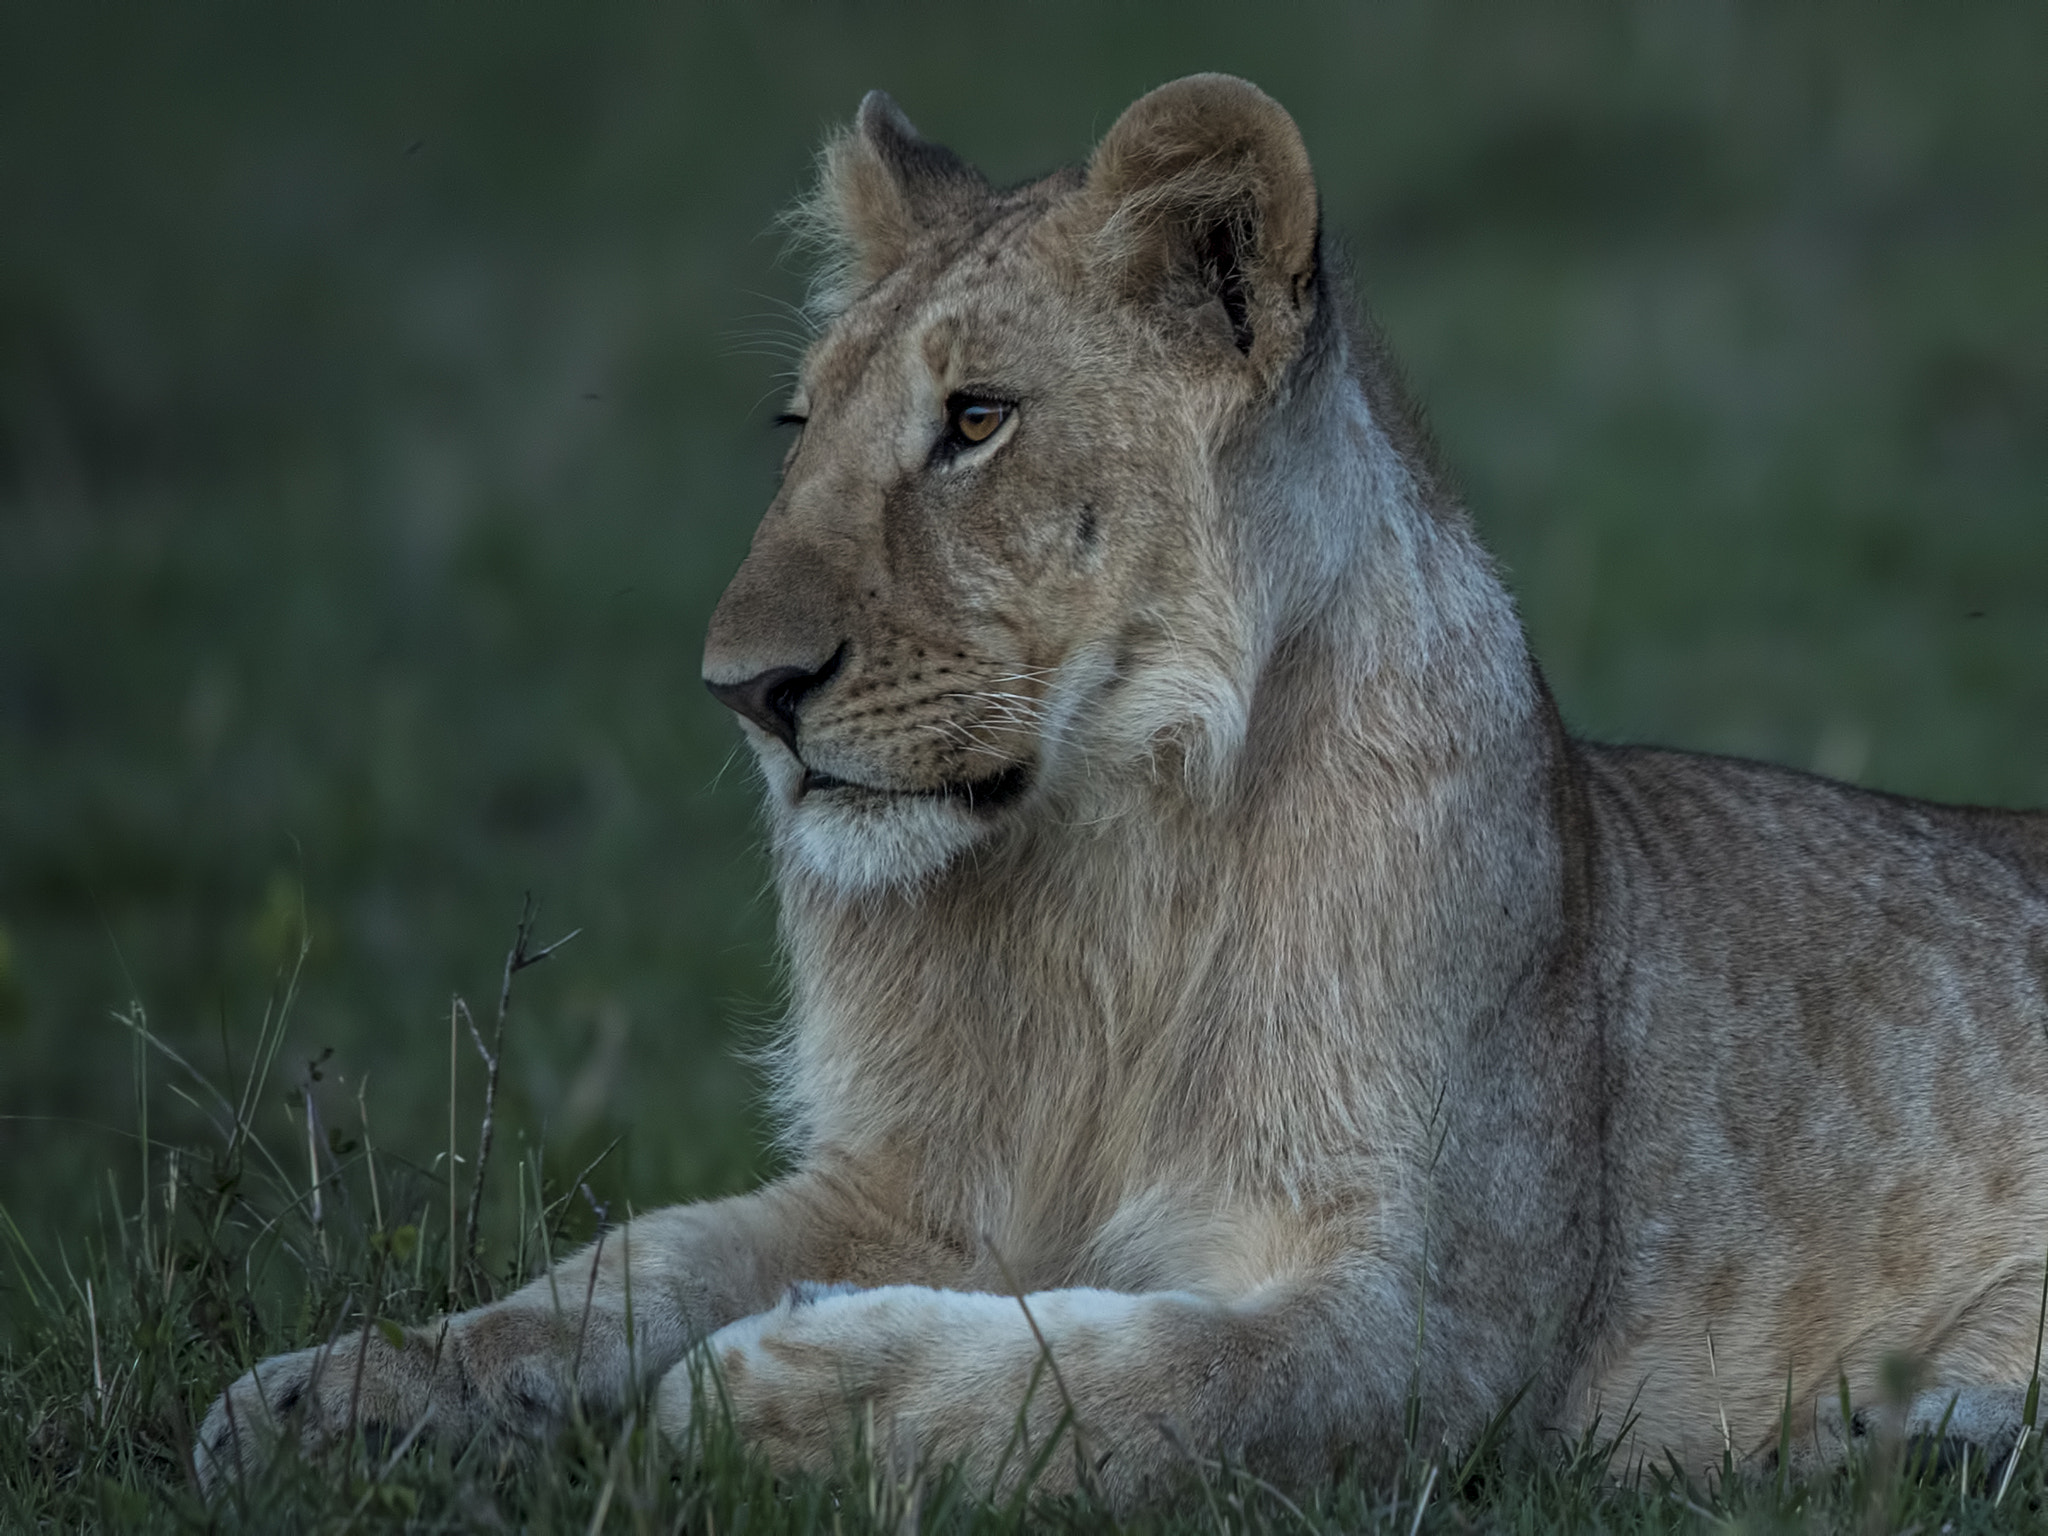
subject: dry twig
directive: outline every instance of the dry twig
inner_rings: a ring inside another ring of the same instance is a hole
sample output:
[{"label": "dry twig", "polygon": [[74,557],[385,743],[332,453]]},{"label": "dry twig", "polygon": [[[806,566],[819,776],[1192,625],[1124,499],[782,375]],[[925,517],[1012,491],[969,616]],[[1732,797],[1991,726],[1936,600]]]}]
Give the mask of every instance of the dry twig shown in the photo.
[{"label": "dry twig", "polygon": [[482,1196],[495,1127],[495,1102],[502,1058],[502,1044],[510,1004],[513,979],[520,972],[545,960],[556,950],[580,934],[580,928],[539,949],[528,948],[539,907],[530,894],[525,899],[514,942],[506,957],[491,1042],[487,1047],[465,1001],[457,996],[453,1005],[466,1024],[487,1071],[477,1157],[460,1249],[465,1266],[474,1262]]}]

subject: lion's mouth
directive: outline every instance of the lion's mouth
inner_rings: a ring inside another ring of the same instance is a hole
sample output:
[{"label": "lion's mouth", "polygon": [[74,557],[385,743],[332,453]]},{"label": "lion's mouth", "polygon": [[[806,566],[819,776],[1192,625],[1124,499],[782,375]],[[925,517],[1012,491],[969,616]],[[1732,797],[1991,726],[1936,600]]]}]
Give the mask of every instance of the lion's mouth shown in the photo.
[{"label": "lion's mouth", "polygon": [[1029,787],[1031,773],[1025,764],[1014,764],[996,774],[982,779],[955,781],[930,788],[897,789],[863,784],[807,767],[798,789],[799,800],[814,793],[849,792],[887,798],[917,798],[949,800],[975,812],[993,812],[1017,801]]}]

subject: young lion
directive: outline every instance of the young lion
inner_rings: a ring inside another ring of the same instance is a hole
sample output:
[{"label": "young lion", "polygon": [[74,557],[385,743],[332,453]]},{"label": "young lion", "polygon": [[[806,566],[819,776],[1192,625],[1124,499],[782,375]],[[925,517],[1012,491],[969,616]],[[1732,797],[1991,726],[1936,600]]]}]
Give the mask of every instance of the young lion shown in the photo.
[{"label": "young lion", "polygon": [[740,1430],[780,1466],[824,1469],[863,1407],[888,1451],[995,1475],[1020,1416],[1042,1438],[1071,1402],[1083,1455],[1047,1461],[1048,1487],[1084,1480],[1126,1505],[1218,1453],[1293,1484],[1403,1455],[1411,1391],[1428,1445],[1468,1443],[1510,1401],[1532,1428],[1636,1421],[1634,1449],[1702,1461],[1775,1449],[1785,1402],[1807,1452],[1838,1448],[1837,1379],[1868,1400],[1888,1354],[1914,1356],[1929,1390],[1911,1409],[2002,1455],[2034,1351],[2048,1189],[2048,817],[1910,802],[1755,764],[1569,739],[1514,614],[1383,355],[1325,263],[1311,166],[1292,120],[1250,84],[1210,75],[1166,85],[1126,111],[1084,168],[1000,192],[873,94],[827,151],[809,219],[837,250],[789,418],[798,428],[780,491],[710,625],[704,677],[739,714],[761,765],[794,996],[778,1082],[799,1166],[756,1194],[653,1213],[507,1299],[387,1342],[377,1333],[266,1362],[227,1390],[201,1437],[208,1477],[245,1463],[284,1424],[316,1442],[360,1420],[447,1437],[544,1434],[578,1400],[602,1409],[654,1378],[663,1429],[688,1428],[694,1345],[718,1368]]}]

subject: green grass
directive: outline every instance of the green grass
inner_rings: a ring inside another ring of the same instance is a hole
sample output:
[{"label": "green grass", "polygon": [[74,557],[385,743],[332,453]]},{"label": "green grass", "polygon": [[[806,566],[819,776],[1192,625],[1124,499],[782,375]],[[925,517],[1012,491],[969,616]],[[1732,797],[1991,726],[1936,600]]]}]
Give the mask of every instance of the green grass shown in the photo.
[{"label": "green grass", "polygon": [[[525,891],[576,944],[522,980],[501,1091],[499,1148],[476,1287],[534,1260],[540,1203],[566,1243],[594,1220],[568,1179],[614,1142],[587,1182],[612,1211],[745,1188],[776,1168],[741,1047],[775,1015],[772,909],[735,733],[695,680],[703,621],[773,487],[775,350],[802,276],[779,265],[771,221],[802,185],[819,132],[875,85],[1001,179],[1074,158],[1143,88],[1196,67],[1245,72],[1298,114],[1322,180],[1327,215],[1434,418],[1571,720],[1592,734],[1756,754],[1915,794],[2048,805],[2048,116],[2038,111],[2039,7],[1317,5],[1259,24],[1223,4],[900,11],[788,5],[218,10],[17,6],[0,23],[0,1202],[21,1239],[0,1280],[0,1421],[33,1426],[0,1454],[16,1522],[118,1522],[134,1499],[175,1524],[177,1429],[248,1356],[325,1335],[369,1286],[367,1158],[351,1150],[325,1256],[286,1205],[302,1193],[307,1100],[341,1143],[370,1128],[391,1227],[445,1178],[450,994],[487,998]],[[1609,1491],[1555,1457],[1438,1506],[1438,1520],[1670,1524],[1691,1518],[1665,1494]],[[602,1440],[501,1486],[486,1470],[400,1465],[423,1513],[501,1497],[542,1524],[585,1520]],[[162,1040],[214,1083],[241,1085],[259,1048],[277,1053],[231,1166],[200,1089],[155,1059],[146,1144],[137,1142],[134,999]],[[709,1485],[646,1459],[631,1483],[673,1516]],[[357,1499],[322,1471],[279,1493],[340,1524]],[[483,1076],[467,1053],[453,1093],[464,1132],[475,1129]],[[1402,1526],[1376,1491],[1316,1518]],[[287,1027],[258,1030],[309,934]],[[92,1412],[88,1278],[111,1408]],[[756,1480],[715,1514],[784,1519]],[[446,1299],[422,1283],[379,1304],[420,1316]],[[415,1255],[446,1263],[445,1217],[429,1215]],[[166,1291],[165,1187],[184,1190]],[[1862,1493],[1828,1490],[1825,1508],[1854,1524]],[[297,1184],[248,1160],[269,1145]]]}]

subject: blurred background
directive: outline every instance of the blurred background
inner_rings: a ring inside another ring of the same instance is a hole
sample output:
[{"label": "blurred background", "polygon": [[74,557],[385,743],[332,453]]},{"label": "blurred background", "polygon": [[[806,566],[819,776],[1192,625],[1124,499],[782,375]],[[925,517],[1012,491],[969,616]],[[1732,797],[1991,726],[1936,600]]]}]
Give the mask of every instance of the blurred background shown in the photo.
[{"label": "blurred background", "polygon": [[[311,944],[262,1116],[280,1138],[296,1134],[285,1099],[318,1057],[325,1119],[424,1166],[446,1142],[450,994],[488,1010],[525,891],[544,901],[538,937],[582,936],[520,982],[509,1029],[503,1135],[571,1167],[623,1136],[592,1188],[643,1205],[741,1188],[774,1168],[753,1074],[733,1055],[776,1016],[772,903],[738,731],[696,681],[706,617],[772,490],[779,449],[769,430],[803,276],[782,261],[774,217],[803,188],[817,139],[875,85],[1000,181],[1073,160],[1145,88],[1197,68],[1247,74],[1298,115],[1328,211],[1507,572],[1568,717],[1583,733],[1763,756],[1913,795],[2048,805],[2048,12],[2037,6],[1123,6],[10,6],[0,21],[0,1201],[46,1255],[140,1181],[131,1003],[205,1075],[238,1084],[304,931]],[[205,1128],[163,1060],[151,1065],[151,1133],[203,1145]],[[482,1077],[464,1041],[458,1101],[468,1141]]]}]

